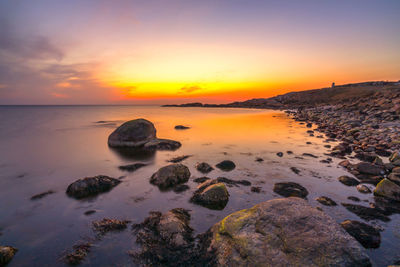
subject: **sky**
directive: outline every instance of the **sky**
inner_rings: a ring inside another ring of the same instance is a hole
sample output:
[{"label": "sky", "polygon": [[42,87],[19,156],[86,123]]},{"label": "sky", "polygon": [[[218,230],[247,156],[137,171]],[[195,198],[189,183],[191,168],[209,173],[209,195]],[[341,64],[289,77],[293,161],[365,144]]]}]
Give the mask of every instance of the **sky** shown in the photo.
[{"label": "sky", "polygon": [[0,104],[148,104],[181,103],[198,101],[206,103],[224,103],[262,97],[268,97],[289,92],[330,86],[332,82],[338,84],[367,81],[400,79],[400,0],[285,0],[122,0],[1,0],[0,5]]}]

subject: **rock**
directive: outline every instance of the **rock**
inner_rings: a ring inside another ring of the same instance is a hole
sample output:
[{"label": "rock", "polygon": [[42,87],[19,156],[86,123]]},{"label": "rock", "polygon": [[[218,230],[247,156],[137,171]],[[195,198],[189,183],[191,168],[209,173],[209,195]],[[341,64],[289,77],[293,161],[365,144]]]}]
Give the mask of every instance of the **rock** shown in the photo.
[{"label": "rock", "polygon": [[361,193],[368,194],[366,193],[371,193],[371,191],[366,185],[360,184],[358,185],[356,186],[358,187],[356,187],[359,192]]},{"label": "rock", "polygon": [[253,187],[255,186],[251,187],[251,192],[260,193],[262,189],[263,188],[256,186],[258,187]]},{"label": "rock", "polygon": [[346,168],[350,166],[352,164],[348,161],[350,160],[344,160],[342,161],[337,165],[344,167],[345,168]]},{"label": "rock", "polygon": [[156,130],[154,126],[150,121],[143,119],[135,119],[137,120],[132,120],[124,123],[120,126],[109,136],[108,141],[108,145],[112,147],[137,147],[141,146],[150,141],[156,138]]},{"label": "rock", "polygon": [[201,163],[196,164],[196,168],[199,172],[204,173],[208,173],[212,171],[213,169],[213,167],[209,165],[209,164],[205,162],[201,162]]},{"label": "rock", "polygon": [[368,221],[377,219],[386,222],[390,221],[390,218],[385,215],[381,210],[373,208],[352,204],[346,203],[342,203],[343,206],[349,211],[355,214],[361,218]]},{"label": "rock", "polygon": [[308,123],[307,122],[306,127],[311,128],[312,127],[312,123]]},{"label": "rock", "polygon": [[355,157],[362,161],[371,162],[371,163],[375,161],[376,157],[377,159],[378,157],[375,153],[361,152],[360,152],[355,154]]},{"label": "rock", "polygon": [[377,229],[372,226],[369,225],[362,222],[350,220],[347,220],[343,222],[342,221],[341,225],[345,230],[366,248],[378,248],[380,245],[381,240],[380,233]]},{"label": "rock", "polygon": [[225,160],[221,162],[216,165],[216,167],[224,171],[230,171],[234,169],[235,169],[236,166],[235,163],[229,160]]},{"label": "rock", "polygon": [[304,156],[315,158],[318,158],[318,156],[316,156],[310,153],[303,153],[303,157]]},{"label": "rock", "polygon": [[348,199],[355,202],[360,202],[361,200],[357,197],[353,196],[350,196],[346,198]]},{"label": "rock", "polygon": [[395,167],[392,169],[392,173],[400,174],[400,167]]},{"label": "rock", "polygon": [[123,221],[115,219],[111,219],[105,218],[103,220],[97,221],[92,222],[93,230],[101,234],[104,234],[111,231],[118,231],[123,230],[127,228],[127,225],[130,221],[125,220]]},{"label": "rock", "polygon": [[355,186],[359,184],[360,183],[357,179],[347,176],[340,176],[338,179],[339,181],[345,185],[350,186]]},{"label": "rock", "polygon": [[388,179],[392,181],[393,182],[398,183],[396,184],[400,185],[400,173],[396,173],[392,172],[392,173],[388,175]]},{"label": "rock", "polygon": [[209,180],[199,185],[197,189],[191,199],[191,202],[204,206],[208,208],[217,210],[221,210],[225,207],[229,200],[229,193],[224,183],[219,182],[216,180]]},{"label": "rock", "polygon": [[188,181],[191,175],[189,169],[185,165],[181,164],[173,164],[160,168],[157,172],[152,175],[150,179],[150,183],[156,185],[161,189],[167,189],[176,185],[184,183]]},{"label": "rock", "polygon": [[211,180],[211,178],[207,177],[198,177],[200,178],[195,178],[193,181],[197,183],[202,183],[208,180]]},{"label": "rock", "polygon": [[279,157],[283,157],[283,153],[281,152],[279,152],[275,154]]},{"label": "rock", "polygon": [[85,212],[84,211],[84,215],[88,216],[93,214],[96,213],[96,210],[89,210]]},{"label": "rock", "polygon": [[300,172],[300,170],[298,168],[294,167],[290,167],[290,168],[295,174],[299,174]]},{"label": "rock", "polygon": [[92,243],[88,242],[84,242],[86,243],[80,243],[76,245],[73,246],[73,250],[72,252],[67,254],[64,258],[64,260],[67,264],[72,265],[77,265],[81,263],[90,251],[91,247],[93,246]]},{"label": "rock", "polygon": [[259,204],[249,209],[242,210],[231,214],[215,225],[209,231],[209,242],[205,242],[207,251],[211,252],[210,256],[214,261],[216,266],[371,266],[369,259],[363,248],[330,217],[321,211],[310,206],[306,201],[299,198],[287,198],[285,199],[274,199]]},{"label": "rock", "polygon": [[385,174],[385,168],[382,166],[376,165],[369,163],[363,162],[362,162],[355,164],[355,169],[361,173],[371,175],[381,175]]},{"label": "rock", "polygon": [[263,162],[265,160],[259,157],[257,157],[255,161],[259,162]]},{"label": "rock", "polygon": [[389,158],[389,161],[392,162],[392,163],[397,161],[400,160],[400,155],[398,151],[394,152],[393,152]]},{"label": "rock", "polygon": [[83,178],[76,181],[69,185],[66,191],[67,195],[79,199],[91,196],[94,196],[98,194],[110,191],[114,187],[118,185],[121,181],[117,179],[102,175],[97,175],[99,176],[89,177]]},{"label": "rock", "polygon": [[124,171],[133,172],[140,168],[145,167],[143,166],[147,166],[147,164],[141,163],[135,163],[133,164],[126,165],[120,166],[119,165],[119,169]]},{"label": "rock", "polygon": [[12,260],[16,253],[17,253],[18,249],[15,248],[10,246],[0,246],[0,266],[4,266],[6,265]]},{"label": "rock", "polygon": [[325,196],[321,196],[321,197],[316,198],[317,201],[322,204],[326,206],[335,206],[338,204],[330,198]]},{"label": "rock", "polygon": [[41,199],[48,195],[56,193],[52,190],[48,190],[48,191],[35,195],[30,198],[32,200],[36,200]]},{"label": "rock", "polygon": [[190,129],[190,127],[182,125],[176,125],[174,128],[177,130],[183,130]]},{"label": "rock", "polygon": [[175,157],[169,160],[167,160],[167,162],[176,163],[182,162],[184,160],[192,156],[190,155],[185,155],[181,156]]},{"label": "rock", "polygon": [[222,182],[229,185],[237,185],[235,186],[239,185],[250,186],[251,184],[251,182],[246,180],[234,180],[223,177],[219,177],[215,180],[217,180],[217,182]]},{"label": "rock", "polygon": [[177,185],[173,187],[173,191],[176,193],[180,193],[190,189],[190,187],[188,185],[184,184],[181,184]]},{"label": "rock", "polygon": [[388,179],[384,179],[380,182],[379,182],[374,191],[374,195],[385,197],[396,201],[400,201],[400,186],[393,182]]},{"label": "rock", "polygon": [[193,239],[192,234],[193,230],[190,226],[190,215],[188,211],[180,208],[173,209],[163,214],[159,212],[150,212],[150,216],[145,219],[143,223],[134,225],[133,229],[136,231],[136,242],[141,245],[141,251],[130,253],[141,266],[189,266],[189,258],[193,256],[190,252]]},{"label": "rock", "polygon": [[294,197],[305,198],[309,194],[308,193],[307,189],[300,185],[300,184],[292,182],[283,182],[279,183],[276,183],[274,186],[273,191],[278,194],[285,197]]},{"label": "rock", "polygon": [[177,141],[166,139],[160,139],[156,138],[158,139],[153,139],[144,144],[144,149],[152,151],[153,150],[169,150],[174,151],[181,147],[181,143]]}]

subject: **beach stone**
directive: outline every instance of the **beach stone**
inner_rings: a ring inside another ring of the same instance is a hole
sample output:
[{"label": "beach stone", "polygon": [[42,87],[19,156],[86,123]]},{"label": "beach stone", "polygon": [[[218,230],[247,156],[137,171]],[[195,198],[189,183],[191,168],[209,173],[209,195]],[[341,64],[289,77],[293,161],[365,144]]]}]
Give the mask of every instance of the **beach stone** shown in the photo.
[{"label": "beach stone", "polygon": [[399,151],[394,151],[396,152],[393,152],[389,158],[389,161],[392,162],[392,163],[400,160],[400,155]]},{"label": "beach stone", "polygon": [[194,182],[197,183],[202,183],[208,180],[211,180],[211,178],[207,177],[201,177],[193,179]]},{"label": "beach stone", "polygon": [[190,129],[190,127],[182,125],[176,125],[174,128],[177,130],[183,130]]},{"label": "beach stone", "polygon": [[356,170],[360,172],[361,173],[371,175],[383,175],[385,172],[385,168],[382,166],[372,164],[372,163],[361,162],[356,164],[355,165]]},{"label": "beach stone", "polygon": [[140,168],[147,166],[147,164],[141,163],[136,163],[127,165],[119,166],[119,169],[124,171],[133,172],[139,169]]},{"label": "beach stone", "polygon": [[374,220],[380,220],[386,222],[390,221],[390,218],[388,217],[379,209],[353,204],[346,203],[342,203],[343,206],[349,211],[355,214],[361,218],[367,221]]},{"label": "beach stone", "polygon": [[378,159],[378,156],[374,153],[364,152],[360,152],[355,154],[355,157],[362,161],[369,162],[374,162],[377,157]]},{"label": "beach stone", "polygon": [[166,139],[160,139],[156,138],[149,141],[144,144],[144,149],[147,150],[170,150],[172,151],[176,150],[181,147],[181,143],[177,141]]},{"label": "beach stone", "polygon": [[167,189],[172,187],[178,184],[186,183],[189,179],[191,174],[190,173],[189,168],[182,164],[172,164],[163,167],[158,170],[157,172],[152,175],[150,179],[150,183],[156,185],[161,189]]},{"label": "beach stone", "polygon": [[215,180],[218,182],[221,182],[226,184],[229,185],[233,185],[237,186],[239,185],[250,186],[251,184],[251,182],[247,180],[235,180],[229,179],[225,177],[219,177]]},{"label": "beach stone", "polygon": [[305,200],[298,198],[287,198],[285,199],[274,199],[256,205],[249,209],[242,210],[231,214],[213,226],[209,231],[209,242],[206,242],[207,247],[206,251],[211,251],[210,256],[215,260],[215,266],[372,266],[363,247],[330,217],[323,212],[309,205]]},{"label": "beach stone", "polygon": [[281,152],[279,152],[275,154],[279,157],[283,157],[283,153]]},{"label": "beach stone", "polygon": [[195,166],[198,171],[202,173],[208,173],[212,171],[213,169],[213,167],[207,163],[206,162],[203,162],[196,164],[196,166]]},{"label": "beach stone", "polygon": [[229,200],[229,193],[224,183],[220,182],[216,180],[208,180],[198,186],[197,190],[194,193],[191,199],[192,202],[206,207],[212,209],[221,210],[225,207]]},{"label": "beach stone", "polygon": [[374,191],[374,195],[385,197],[396,201],[400,201],[400,186],[393,182],[386,178],[379,182]]},{"label": "beach stone", "polygon": [[69,185],[66,191],[67,195],[79,199],[92,196],[109,191],[116,186],[122,182],[117,179],[102,175],[91,177],[86,177],[78,180]]},{"label": "beach stone", "polygon": [[0,266],[4,266],[10,262],[13,258],[17,252],[19,250],[15,248],[10,246],[0,246]]},{"label": "beach stone", "polygon": [[221,162],[216,165],[216,167],[224,171],[230,171],[234,169],[235,169],[236,166],[234,162],[229,160],[225,160]]},{"label": "beach stone", "polygon": [[92,222],[93,230],[101,234],[104,234],[108,232],[115,231],[120,231],[126,229],[129,222],[130,221],[124,220],[122,220],[105,218],[104,219],[97,221]]},{"label": "beach stone", "polygon": [[337,179],[343,184],[349,186],[355,186],[359,184],[360,183],[357,179],[347,176],[341,176]]},{"label": "beach stone", "polygon": [[392,173],[388,175],[388,179],[400,185],[400,173],[396,173],[392,172]]},{"label": "beach stone", "polygon": [[283,182],[279,183],[276,183],[273,188],[273,191],[278,194],[285,197],[294,197],[305,198],[309,194],[308,193],[307,189],[300,185],[300,184],[292,182]]},{"label": "beach stone", "polygon": [[321,197],[316,198],[317,201],[322,204],[326,206],[335,206],[338,204],[330,198],[325,196],[321,196]]},{"label": "beach stone", "polygon": [[371,193],[371,191],[366,185],[360,184],[358,185],[357,185],[356,189],[361,193],[368,194],[366,193]]},{"label": "beach stone", "polygon": [[108,145],[112,147],[138,147],[143,145],[151,140],[156,139],[156,130],[153,124],[149,121],[145,119],[136,119],[124,123],[120,126],[112,133],[110,135],[108,139]]},{"label": "beach stone", "polygon": [[359,242],[360,242],[363,247],[368,248],[377,248],[380,246],[381,240],[380,233],[377,229],[372,226],[369,225],[362,222],[351,220],[347,220],[343,222],[342,221],[341,225],[345,230]]}]

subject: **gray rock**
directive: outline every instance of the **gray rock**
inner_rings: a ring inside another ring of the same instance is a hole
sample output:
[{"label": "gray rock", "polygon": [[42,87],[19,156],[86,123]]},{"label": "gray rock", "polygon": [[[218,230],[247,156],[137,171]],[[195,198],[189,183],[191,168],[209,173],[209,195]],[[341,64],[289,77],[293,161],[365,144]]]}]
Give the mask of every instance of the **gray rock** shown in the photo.
[{"label": "gray rock", "polygon": [[76,181],[69,185],[66,191],[67,195],[79,199],[91,196],[94,196],[98,194],[110,191],[114,187],[118,185],[121,181],[117,179],[102,175],[97,175],[99,176],[89,177],[83,178]]},{"label": "gray rock", "polygon": [[191,199],[192,202],[206,207],[212,209],[221,210],[225,207],[229,200],[229,193],[224,183],[220,182],[216,180],[208,180],[198,186],[197,190],[194,193]]},{"label": "gray rock", "polygon": [[147,150],[172,150],[172,151],[176,150],[181,147],[181,143],[177,141],[166,139],[160,139],[156,138],[149,141],[144,144],[144,149]]},{"label": "gray rock", "polygon": [[400,201],[400,186],[393,182],[388,179],[384,179],[380,182],[379,182],[374,191],[374,195],[381,196],[397,201]]},{"label": "gray rock", "polygon": [[156,130],[154,126],[150,121],[143,119],[135,119],[137,120],[132,120],[124,123],[120,126],[109,136],[108,141],[109,146],[114,147],[138,147],[143,145],[156,137]]},{"label": "gray rock", "polygon": [[235,163],[229,160],[225,160],[221,162],[216,165],[216,167],[224,171],[230,171],[234,169],[235,169],[236,166]]},{"label": "gray rock", "polygon": [[10,262],[13,258],[16,253],[17,253],[18,249],[15,248],[10,246],[0,246],[0,266],[4,266]]},{"label": "gray rock", "polygon": [[380,233],[377,229],[372,226],[369,225],[358,221],[347,220],[343,222],[342,221],[341,225],[346,231],[358,241],[366,248],[378,248],[380,245],[381,240]]},{"label": "gray rock", "polygon": [[160,168],[157,172],[152,175],[150,179],[150,183],[156,185],[161,189],[167,189],[172,187],[178,184],[180,184],[184,183],[188,181],[191,175],[189,169],[185,165],[181,164],[173,164]]},{"label": "gray rock", "polygon": [[299,198],[287,198],[270,200],[259,204],[249,209],[241,210],[230,215],[212,227],[209,232],[210,240],[206,250],[211,252],[216,266],[371,266],[369,259],[363,248],[330,217],[321,211],[310,206],[306,201]]},{"label": "gray rock", "polygon": [[209,164],[205,162],[201,162],[201,163],[196,164],[196,168],[199,172],[204,173],[208,173],[212,171],[213,169],[213,167],[209,165]]},{"label": "gray rock", "polygon": [[300,184],[292,182],[284,182],[280,183],[276,183],[274,186],[273,191],[278,194],[285,197],[294,197],[305,198],[309,194],[308,193],[307,189],[300,185]]}]

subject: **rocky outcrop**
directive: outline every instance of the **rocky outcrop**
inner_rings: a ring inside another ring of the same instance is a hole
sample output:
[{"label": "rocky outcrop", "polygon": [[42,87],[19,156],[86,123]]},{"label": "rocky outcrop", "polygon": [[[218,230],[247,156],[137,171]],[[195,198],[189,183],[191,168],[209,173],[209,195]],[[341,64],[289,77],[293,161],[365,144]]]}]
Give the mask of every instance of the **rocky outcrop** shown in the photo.
[{"label": "rocky outcrop", "polygon": [[234,162],[229,160],[225,160],[221,162],[216,165],[216,167],[223,171],[227,171],[227,172],[232,170],[235,169],[236,166]]},{"label": "rocky outcrop", "polygon": [[107,192],[122,182],[117,179],[102,175],[97,175],[99,176],[89,177],[83,178],[76,181],[69,185],[66,191],[67,195],[79,199],[97,195],[101,193]]},{"label": "rocky outcrop", "polygon": [[284,182],[280,183],[276,183],[273,188],[273,191],[278,194],[285,197],[294,197],[305,198],[309,194],[308,193],[307,189],[300,185],[300,184],[292,182]]},{"label": "rocky outcrop", "polygon": [[217,180],[208,180],[198,186],[191,199],[191,201],[195,203],[211,209],[221,210],[225,207],[229,200],[229,193],[224,183],[220,182]]},{"label": "rocky outcrop", "polygon": [[4,266],[10,262],[13,258],[15,254],[16,254],[18,250],[16,248],[9,246],[0,246],[0,266]]},{"label": "rocky outcrop", "polygon": [[108,141],[108,145],[112,147],[137,147],[141,146],[150,141],[156,138],[156,130],[154,126],[150,121],[143,119],[136,119],[124,123],[120,126],[109,136]]},{"label": "rocky outcrop", "polygon": [[374,194],[378,196],[382,196],[396,201],[400,201],[400,186],[393,182],[388,179],[384,179],[380,182],[379,182],[374,191]]},{"label": "rocky outcrop", "polygon": [[310,206],[306,201],[299,198],[288,198],[284,199],[275,199],[261,203],[251,208],[235,212],[213,226],[209,231],[209,242],[206,249],[209,253],[213,263],[211,266],[371,266],[369,259],[363,248],[330,217],[321,211]]},{"label": "rocky outcrop", "polygon": [[161,189],[167,189],[172,187],[176,185],[184,183],[188,181],[191,175],[189,169],[185,165],[181,164],[172,164],[161,168],[155,173],[151,176],[150,181],[150,183],[156,185]]},{"label": "rocky outcrop", "polygon": [[369,225],[361,222],[349,220],[347,220],[343,222],[342,221],[341,225],[346,231],[358,241],[366,248],[378,248],[380,245],[381,240],[380,233],[377,229],[372,226]]}]

